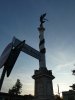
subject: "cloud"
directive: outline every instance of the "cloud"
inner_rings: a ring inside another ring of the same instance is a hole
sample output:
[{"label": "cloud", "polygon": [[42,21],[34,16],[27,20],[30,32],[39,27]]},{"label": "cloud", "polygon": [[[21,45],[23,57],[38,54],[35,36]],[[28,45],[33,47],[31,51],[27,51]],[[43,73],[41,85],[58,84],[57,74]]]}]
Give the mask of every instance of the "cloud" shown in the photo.
[{"label": "cloud", "polygon": [[63,64],[59,64],[55,66],[55,71],[61,71],[65,70],[66,73],[67,70],[65,69],[69,69],[71,71],[73,67],[74,69],[74,66],[73,66],[75,62],[75,61],[71,61],[73,62],[68,62]]}]

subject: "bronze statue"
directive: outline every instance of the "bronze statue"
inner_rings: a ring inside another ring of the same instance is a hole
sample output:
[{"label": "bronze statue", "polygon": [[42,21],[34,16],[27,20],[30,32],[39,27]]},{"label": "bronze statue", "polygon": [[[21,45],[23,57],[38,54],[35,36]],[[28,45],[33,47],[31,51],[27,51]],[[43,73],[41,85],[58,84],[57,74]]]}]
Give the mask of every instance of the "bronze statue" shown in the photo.
[{"label": "bronze statue", "polygon": [[41,15],[40,18],[40,23],[41,21],[40,27],[42,27],[44,22],[49,20],[45,19],[46,13],[45,13]]}]

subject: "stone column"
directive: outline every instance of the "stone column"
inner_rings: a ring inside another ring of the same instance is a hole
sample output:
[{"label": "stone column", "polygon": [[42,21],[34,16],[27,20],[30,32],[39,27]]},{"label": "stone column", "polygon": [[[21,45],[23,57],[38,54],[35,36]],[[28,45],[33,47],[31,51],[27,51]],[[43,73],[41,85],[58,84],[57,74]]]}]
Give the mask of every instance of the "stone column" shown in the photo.
[{"label": "stone column", "polygon": [[34,75],[32,77],[35,81],[35,85],[34,90],[35,88],[34,92],[35,100],[54,100],[53,90],[53,86],[52,81],[54,78],[53,74],[52,76],[52,71],[51,70],[47,70],[46,66],[45,53],[46,52],[45,45],[44,33],[45,29],[43,26],[43,25],[38,28],[40,34],[39,37],[40,43],[39,41],[39,46],[40,56],[41,54],[39,61],[39,70],[35,70]]}]

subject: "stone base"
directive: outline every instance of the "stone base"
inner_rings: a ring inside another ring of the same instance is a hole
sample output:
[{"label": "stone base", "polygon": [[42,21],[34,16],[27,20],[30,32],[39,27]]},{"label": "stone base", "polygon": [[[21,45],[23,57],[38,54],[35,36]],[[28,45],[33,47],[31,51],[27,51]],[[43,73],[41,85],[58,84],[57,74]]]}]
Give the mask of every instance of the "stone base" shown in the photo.
[{"label": "stone base", "polygon": [[34,97],[35,95],[35,100],[54,100],[53,90],[52,81],[54,78],[53,74],[52,76],[52,71],[50,70],[45,69],[47,68],[43,69],[42,68],[38,70],[35,70],[34,75],[32,77],[35,81],[35,90]]}]

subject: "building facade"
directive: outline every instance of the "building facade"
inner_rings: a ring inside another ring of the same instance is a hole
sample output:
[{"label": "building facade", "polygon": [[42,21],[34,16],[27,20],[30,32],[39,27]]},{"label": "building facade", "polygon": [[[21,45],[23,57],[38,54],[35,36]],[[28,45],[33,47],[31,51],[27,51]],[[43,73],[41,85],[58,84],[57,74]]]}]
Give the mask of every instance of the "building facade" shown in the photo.
[{"label": "building facade", "polygon": [[63,100],[75,100],[75,91],[71,90],[67,91],[62,92],[63,98]]}]

